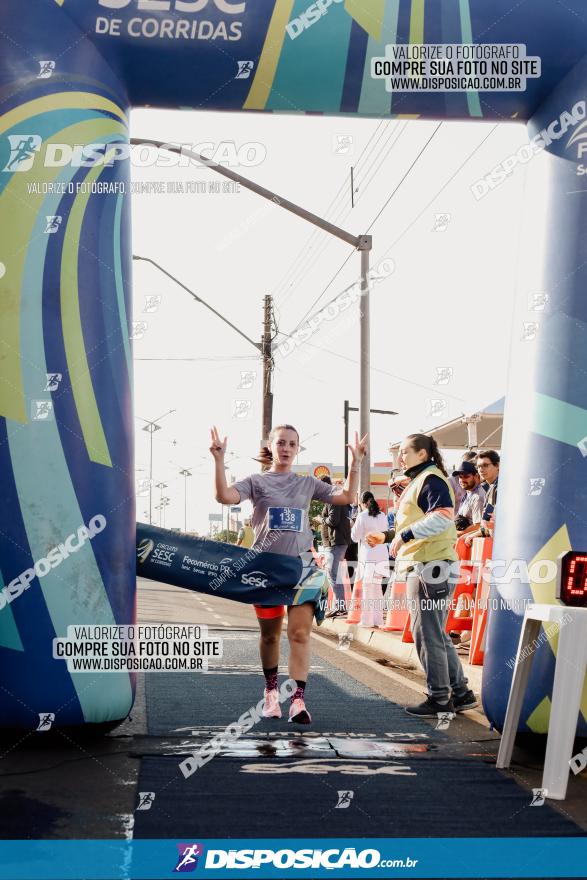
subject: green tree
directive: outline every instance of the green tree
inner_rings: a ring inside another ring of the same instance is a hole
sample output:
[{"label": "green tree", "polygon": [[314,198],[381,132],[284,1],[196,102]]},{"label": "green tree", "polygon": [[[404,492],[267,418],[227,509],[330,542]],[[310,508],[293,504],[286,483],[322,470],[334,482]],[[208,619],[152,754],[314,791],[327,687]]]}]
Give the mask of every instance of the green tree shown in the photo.
[{"label": "green tree", "polygon": [[229,543],[236,543],[238,533],[236,531],[223,529],[213,536],[213,540],[220,542]]}]

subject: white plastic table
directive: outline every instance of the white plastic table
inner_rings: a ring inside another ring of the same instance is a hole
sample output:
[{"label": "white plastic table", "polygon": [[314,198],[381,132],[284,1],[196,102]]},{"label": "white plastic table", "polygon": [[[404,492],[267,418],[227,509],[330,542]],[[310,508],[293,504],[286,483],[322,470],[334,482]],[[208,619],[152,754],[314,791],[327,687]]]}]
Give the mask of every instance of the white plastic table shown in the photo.
[{"label": "white plastic table", "polygon": [[[517,652],[516,661],[497,761],[497,768],[507,768],[510,764],[522,706],[534,655],[533,641],[538,638],[541,624],[549,623],[560,624],[550,718],[542,786],[547,798],[563,800],[566,796],[571,758],[587,664],[587,609],[560,605],[535,604],[528,607],[525,614]],[[526,650],[528,656],[520,660]]]}]

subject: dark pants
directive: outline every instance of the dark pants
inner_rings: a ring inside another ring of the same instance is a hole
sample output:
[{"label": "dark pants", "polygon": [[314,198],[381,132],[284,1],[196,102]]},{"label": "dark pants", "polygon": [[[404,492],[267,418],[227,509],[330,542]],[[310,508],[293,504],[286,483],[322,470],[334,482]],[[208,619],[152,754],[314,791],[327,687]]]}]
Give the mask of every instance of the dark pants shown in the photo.
[{"label": "dark pants", "polygon": [[[441,703],[448,701],[452,695],[459,697],[468,691],[468,681],[465,677],[461,663],[452,641],[445,629],[448,612],[455,585],[449,581],[449,562],[440,561],[436,563],[427,563],[423,573],[423,563],[416,563],[414,572],[408,574],[406,578],[406,589],[411,621],[411,629],[419,659],[425,672],[429,696]],[[447,576],[441,580],[436,576],[441,570],[437,566],[444,566]]]}]

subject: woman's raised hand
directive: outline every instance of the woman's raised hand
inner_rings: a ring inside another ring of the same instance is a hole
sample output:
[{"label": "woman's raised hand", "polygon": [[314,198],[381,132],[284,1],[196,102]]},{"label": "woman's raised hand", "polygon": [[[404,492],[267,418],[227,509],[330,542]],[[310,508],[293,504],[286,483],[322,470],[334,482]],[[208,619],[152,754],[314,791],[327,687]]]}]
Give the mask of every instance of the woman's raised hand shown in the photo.
[{"label": "woman's raised hand", "polygon": [[214,425],[210,430],[211,440],[211,444],[209,450],[215,460],[223,460],[227,446],[227,439],[226,435],[222,441],[217,429]]},{"label": "woman's raised hand", "polygon": [[348,447],[351,453],[352,459],[352,463],[359,463],[365,456],[367,449],[367,434],[359,439],[358,432],[355,432],[354,444],[348,444]]}]

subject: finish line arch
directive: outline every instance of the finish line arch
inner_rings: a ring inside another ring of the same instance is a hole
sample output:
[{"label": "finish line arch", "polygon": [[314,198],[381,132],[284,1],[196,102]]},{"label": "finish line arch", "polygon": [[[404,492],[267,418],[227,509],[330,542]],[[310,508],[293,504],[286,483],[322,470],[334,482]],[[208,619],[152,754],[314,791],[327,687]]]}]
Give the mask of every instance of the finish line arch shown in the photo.
[{"label": "finish line arch", "polygon": [[[24,9],[20,0],[4,0],[0,14],[3,49],[0,77],[3,116],[0,121],[0,311],[0,466],[5,488],[0,516],[0,573],[11,597],[0,607],[0,726],[36,728],[39,713],[55,712],[57,725],[71,725],[122,720],[131,708],[135,681],[126,673],[101,674],[90,687],[85,674],[67,674],[64,663],[52,660],[52,640],[74,624],[126,624],[134,620],[136,574],[132,398],[132,357],[129,340],[131,259],[129,201],[128,117],[131,107],[338,114],[355,116],[520,121],[543,150],[550,180],[547,194],[533,183],[534,167],[529,164],[527,216],[540,212],[545,232],[543,253],[529,255],[518,285],[515,323],[540,325],[514,342],[505,418],[499,514],[493,557],[504,560],[555,559],[564,549],[587,549],[587,296],[587,187],[580,172],[587,164],[587,18],[579,0],[538,0],[513,6],[509,0],[349,0],[312,4],[295,0],[42,0]],[[522,91],[388,92],[383,80],[371,75],[372,60],[386,57],[386,45],[426,44],[524,45],[528,56],[541,59],[541,76],[529,76]],[[497,728],[503,724],[521,615],[504,609],[490,616],[483,690],[484,709]],[[522,715],[521,730],[546,731],[556,641],[536,659]],[[525,586],[518,579],[498,588],[505,598],[554,599],[554,583]],[[68,146],[99,144],[108,164],[62,162]],[[529,304],[536,293],[546,294],[539,319]],[[587,691],[578,730],[587,734]],[[544,480],[540,493],[530,495],[530,480]]]}]

